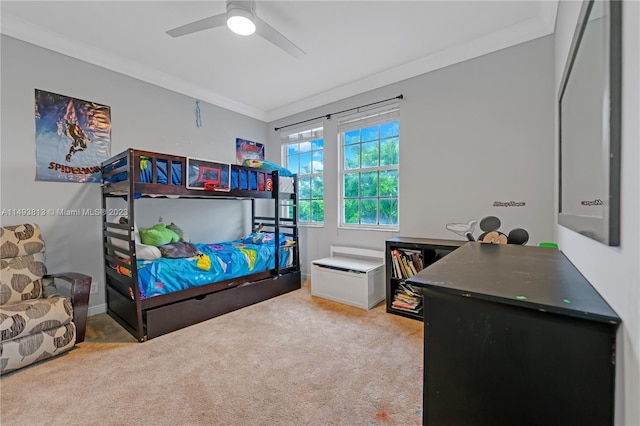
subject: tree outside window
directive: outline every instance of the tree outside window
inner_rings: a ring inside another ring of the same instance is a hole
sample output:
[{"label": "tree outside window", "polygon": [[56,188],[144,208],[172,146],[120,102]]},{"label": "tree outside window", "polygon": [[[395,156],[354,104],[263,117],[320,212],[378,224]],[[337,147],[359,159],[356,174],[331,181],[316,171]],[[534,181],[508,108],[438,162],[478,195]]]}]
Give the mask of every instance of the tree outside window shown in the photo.
[{"label": "tree outside window", "polygon": [[342,210],[341,227],[371,227],[396,229],[399,224],[398,220],[399,212],[398,204],[399,190],[399,119],[372,124],[366,118],[364,127],[357,127],[358,121],[348,123],[350,128],[340,133],[342,154]]},{"label": "tree outside window", "polygon": [[[322,134],[322,127],[318,127],[283,135],[284,152],[286,167],[293,173],[298,174],[298,221],[302,224],[322,224],[324,220],[324,142]],[[290,218],[293,210],[291,206],[289,213]]]}]

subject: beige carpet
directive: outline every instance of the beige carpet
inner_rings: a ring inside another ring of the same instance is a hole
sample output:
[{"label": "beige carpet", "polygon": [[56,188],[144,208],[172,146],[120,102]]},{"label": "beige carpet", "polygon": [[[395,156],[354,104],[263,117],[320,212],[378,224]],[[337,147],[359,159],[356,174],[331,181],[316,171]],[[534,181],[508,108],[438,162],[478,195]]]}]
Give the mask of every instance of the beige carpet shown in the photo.
[{"label": "beige carpet", "polygon": [[423,323],[386,313],[383,304],[366,311],[311,296],[307,282],[302,289],[139,344],[104,313],[90,318],[86,341],[64,355],[21,370],[0,379],[1,425],[344,425],[421,425],[422,406]]}]

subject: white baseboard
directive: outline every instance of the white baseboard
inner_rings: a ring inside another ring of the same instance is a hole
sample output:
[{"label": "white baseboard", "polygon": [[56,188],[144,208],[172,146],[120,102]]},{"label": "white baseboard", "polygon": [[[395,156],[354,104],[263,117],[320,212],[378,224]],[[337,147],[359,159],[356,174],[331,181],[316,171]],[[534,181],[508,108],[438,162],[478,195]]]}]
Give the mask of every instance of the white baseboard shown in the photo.
[{"label": "white baseboard", "polygon": [[104,303],[99,305],[94,306],[90,306],[88,309],[87,316],[91,316],[107,312],[107,305],[108,304]]}]

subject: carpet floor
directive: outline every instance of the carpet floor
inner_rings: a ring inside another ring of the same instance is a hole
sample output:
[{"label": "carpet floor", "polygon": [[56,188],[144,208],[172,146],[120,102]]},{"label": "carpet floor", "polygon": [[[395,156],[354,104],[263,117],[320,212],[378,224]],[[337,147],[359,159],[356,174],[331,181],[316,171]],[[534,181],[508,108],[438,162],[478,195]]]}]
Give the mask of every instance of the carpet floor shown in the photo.
[{"label": "carpet floor", "polygon": [[385,313],[384,303],[368,311],[311,296],[309,281],[301,289],[142,343],[138,342],[107,315],[101,314],[89,318],[86,340],[67,353],[0,378],[0,422],[1,426],[28,425],[396,425],[422,424],[423,326],[421,322]]}]

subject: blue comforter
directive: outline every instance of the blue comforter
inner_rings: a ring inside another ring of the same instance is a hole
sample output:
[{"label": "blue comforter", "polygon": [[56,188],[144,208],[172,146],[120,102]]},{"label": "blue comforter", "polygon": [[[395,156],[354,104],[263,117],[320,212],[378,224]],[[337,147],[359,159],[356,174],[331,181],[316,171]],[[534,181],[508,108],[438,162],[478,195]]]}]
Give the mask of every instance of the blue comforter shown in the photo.
[{"label": "blue comforter", "polygon": [[[141,297],[150,297],[173,292],[210,283],[239,277],[275,268],[274,257],[275,248],[273,243],[257,244],[248,244],[239,239],[235,241],[210,244],[193,244],[200,250],[201,254],[190,258],[178,259],[163,258],[151,261],[138,261],[138,278]],[[279,258],[280,267],[286,267],[291,253],[291,247],[280,247]]]}]

